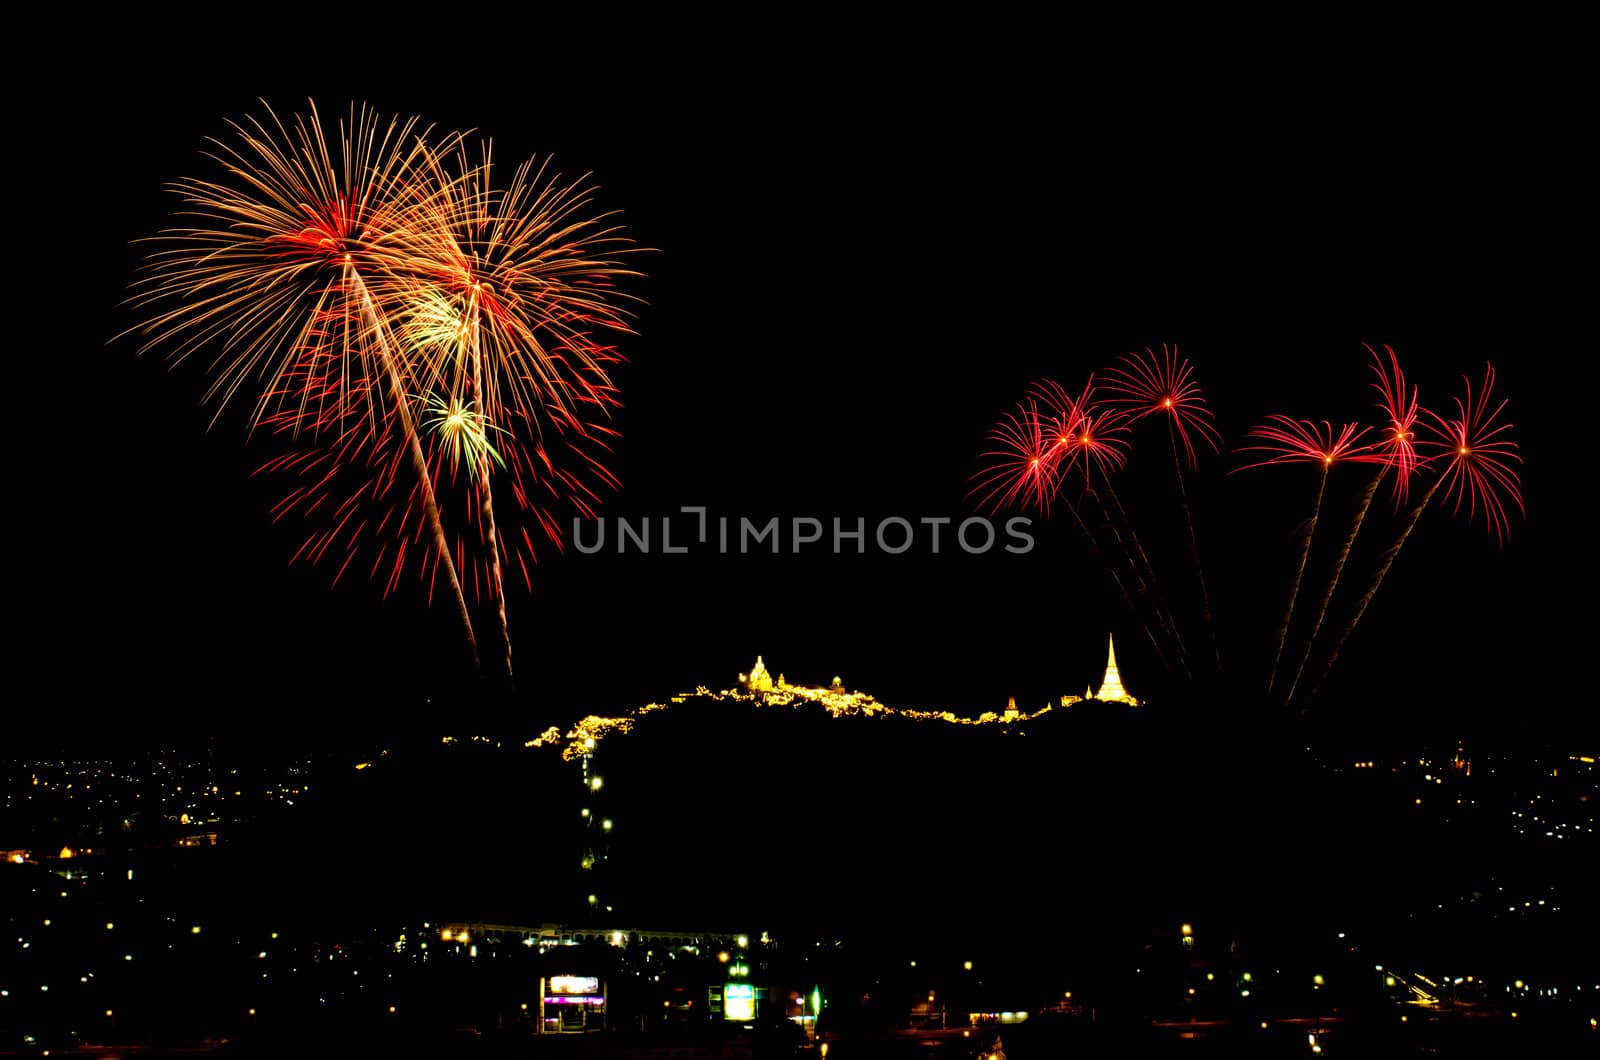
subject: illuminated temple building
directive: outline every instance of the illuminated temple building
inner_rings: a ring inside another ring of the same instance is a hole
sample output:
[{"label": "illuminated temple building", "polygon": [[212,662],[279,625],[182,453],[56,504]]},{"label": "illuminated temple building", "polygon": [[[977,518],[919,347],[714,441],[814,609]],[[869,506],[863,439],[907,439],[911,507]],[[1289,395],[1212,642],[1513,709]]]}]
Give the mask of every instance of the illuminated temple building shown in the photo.
[{"label": "illuminated temple building", "polygon": [[1062,706],[1068,706],[1074,703],[1086,700],[1097,700],[1103,702],[1124,704],[1133,707],[1139,706],[1139,700],[1129,694],[1122,684],[1114,652],[1114,639],[1108,636],[1108,656],[1105,670],[1097,690],[1092,687],[1087,687],[1083,696],[1062,696],[1060,702]]}]

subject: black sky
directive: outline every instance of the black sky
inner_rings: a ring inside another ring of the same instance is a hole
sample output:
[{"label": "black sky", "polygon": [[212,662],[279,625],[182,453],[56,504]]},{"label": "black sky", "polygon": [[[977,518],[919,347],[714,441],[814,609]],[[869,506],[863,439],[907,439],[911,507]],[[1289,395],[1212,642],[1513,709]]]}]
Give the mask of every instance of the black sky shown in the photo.
[{"label": "black sky", "polygon": [[[1560,613],[1590,591],[1570,390],[1588,338],[1574,326],[1585,294],[1568,256],[1584,230],[1570,105],[1559,85],[1489,68],[1444,89],[1395,96],[1358,71],[1331,69],[1316,89],[1238,74],[1207,90],[1203,68],[1101,80],[1007,57],[734,61],[708,51],[639,69],[482,59],[494,76],[438,78],[373,64],[267,64],[132,50],[84,87],[33,99],[18,140],[36,177],[19,209],[20,316],[11,535],[17,580],[12,667],[23,730],[263,731],[406,726],[422,696],[452,696],[466,678],[454,617],[408,590],[386,601],[359,579],[329,590],[330,570],[287,566],[294,536],[267,525],[272,493],[234,419],[207,434],[200,377],[106,340],[135,321],[119,304],[140,256],[132,241],[157,230],[170,206],[162,182],[205,171],[202,142],[265,99],[288,112],[310,94],[332,110],[351,101],[493,136],[501,158],[551,152],[566,173],[590,173],[650,255],[637,337],[627,340],[617,514],[658,516],[697,502],[729,515],[957,515],[986,428],[1040,374],[1073,385],[1126,350],[1168,340],[1192,355],[1231,442],[1266,412],[1335,419],[1368,415],[1363,341],[1392,344],[1435,406],[1492,358],[1527,457],[1528,518],[1502,550],[1481,529],[1435,515],[1422,525],[1349,654],[1324,708],[1348,733],[1590,730],[1579,709],[1580,630]],[[758,653],[797,680],[842,676],[890,701],[979,708],[1073,691],[1096,675],[1104,633],[1118,631],[1135,690],[1144,660],[1082,551],[1060,525],[1026,558],[569,557],[548,564],[533,596],[512,597],[512,625],[530,717],[623,707],[699,684],[723,685]],[[1219,593],[1242,624],[1287,566],[1286,542],[1315,485],[1293,471],[1224,480],[1216,460],[1200,504]],[[1169,473],[1148,443],[1129,474]]]}]

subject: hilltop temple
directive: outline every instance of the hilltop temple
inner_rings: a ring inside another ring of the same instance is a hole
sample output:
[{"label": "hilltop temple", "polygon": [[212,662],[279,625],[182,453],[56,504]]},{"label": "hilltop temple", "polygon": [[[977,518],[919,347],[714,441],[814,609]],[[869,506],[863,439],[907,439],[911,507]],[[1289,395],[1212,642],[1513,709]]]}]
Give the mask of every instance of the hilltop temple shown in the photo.
[{"label": "hilltop temple", "polygon": [[841,677],[835,676],[829,686],[799,685],[790,684],[782,673],[774,680],[764,663],[762,656],[758,655],[755,665],[749,673],[738,673],[738,684],[743,691],[751,693],[793,692],[798,693],[825,691],[835,693],[844,693]]},{"label": "hilltop temple", "polygon": [[[874,701],[863,693],[852,693],[845,690],[840,679],[836,676],[828,687],[790,684],[781,673],[775,679],[766,667],[762,657],[758,656],[752,670],[738,674],[738,685],[740,692],[757,695],[767,702],[776,697],[783,699],[819,700],[829,703],[839,700],[860,700],[863,704]],[[1108,637],[1108,654],[1105,669],[1098,686],[1087,686],[1083,695],[1062,695],[1058,701],[1062,707],[1089,700],[1139,707],[1141,702],[1123,686],[1115,655],[1114,640]],[[984,719],[1011,721],[1023,720],[1023,713],[1017,706],[1015,697],[1010,697],[1004,714],[984,715]],[[912,715],[920,712],[904,712]]]}]

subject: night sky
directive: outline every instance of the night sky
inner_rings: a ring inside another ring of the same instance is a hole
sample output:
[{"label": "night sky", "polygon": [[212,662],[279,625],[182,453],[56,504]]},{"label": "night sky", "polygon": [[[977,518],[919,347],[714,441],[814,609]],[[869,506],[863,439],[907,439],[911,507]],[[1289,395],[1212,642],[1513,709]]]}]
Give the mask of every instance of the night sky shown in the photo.
[{"label": "night sky", "polygon": [[[1105,82],[1025,60],[971,67],[939,54],[882,65],[698,57],[666,69],[482,61],[494,74],[447,79],[376,67],[328,69],[136,52],[104,78],[117,92],[53,96],[24,112],[12,146],[28,156],[30,196],[15,214],[18,314],[10,537],[14,565],[11,724],[40,735],[359,732],[451,727],[459,717],[413,721],[425,697],[470,701],[470,670],[453,613],[409,586],[387,599],[359,577],[329,589],[332,568],[287,565],[297,537],[268,523],[275,484],[249,475],[266,458],[233,415],[207,433],[198,368],[171,369],[112,337],[138,320],[120,304],[142,254],[131,242],[160,228],[171,204],[162,182],[211,172],[200,147],[264,98],[286,113],[312,95],[330,112],[362,99],[381,111],[491,135],[502,159],[552,152],[566,174],[590,173],[647,254],[637,336],[627,338],[617,471],[626,486],[607,514],[658,517],[695,503],[730,516],[959,516],[987,427],[1041,374],[1073,387],[1129,349],[1173,341],[1192,357],[1231,446],[1267,412],[1343,420],[1372,415],[1363,342],[1392,344],[1435,408],[1492,358],[1524,451],[1527,512],[1503,549],[1479,526],[1434,512],[1418,527],[1317,711],[1343,737],[1594,732],[1578,687],[1587,626],[1559,615],[1589,593],[1587,477],[1578,467],[1572,372],[1591,339],[1574,324],[1587,292],[1567,263],[1580,220],[1572,106],[1560,87],[1475,68],[1472,86],[1400,101],[1372,69],[1337,70],[1315,95],[1279,91],[1241,72],[1203,93],[1142,67]],[[1117,632],[1124,678],[1137,694],[1150,664],[1067,525],[1053,522],[1030,556],[554,556],[509,604],[520,675],[514,727],[632,706],[704,683],[723,688],[759,654],[795,681],[841,677],[891,703],[981,710],[1078,690],[1097,675],[1106,632]],[[1211,459],[1195,487],[1213,594],[1240,631],[1234,680],[1249,685],[1289,568],[1289,540],[1315,489],[1314,471],[1278,468],[1225,478],[1237,455]],[[1127,474],[1164,488],[1171,465],[1151,434]],[[1173,526],[1161,488],[1128,487],[1155,525]]]}]

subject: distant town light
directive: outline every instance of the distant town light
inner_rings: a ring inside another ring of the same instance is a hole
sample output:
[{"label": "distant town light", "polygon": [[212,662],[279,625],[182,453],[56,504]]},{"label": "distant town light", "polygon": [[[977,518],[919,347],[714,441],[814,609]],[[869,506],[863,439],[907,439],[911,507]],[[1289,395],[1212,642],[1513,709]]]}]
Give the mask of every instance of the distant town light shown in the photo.
[{"label": "distant town light", "polygon": [[965,970],[970,971],[973,969],[973,963],[970,959],[964,962],[963,966]]}]

